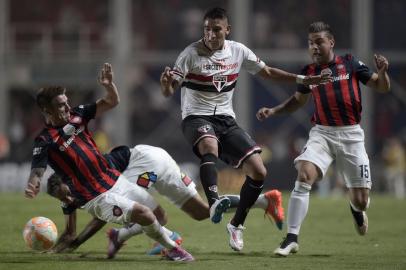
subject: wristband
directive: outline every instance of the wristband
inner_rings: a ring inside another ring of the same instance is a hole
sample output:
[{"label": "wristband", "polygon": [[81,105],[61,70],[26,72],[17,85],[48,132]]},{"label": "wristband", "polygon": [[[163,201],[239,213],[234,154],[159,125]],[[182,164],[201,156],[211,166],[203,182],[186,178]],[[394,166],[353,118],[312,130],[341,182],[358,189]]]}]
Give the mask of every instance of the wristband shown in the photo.
[{"label": "wristband", "polygon": [[303,84],[303,82],[306,76],[302,75],[297,75],[296,78],[296,83],[299,84]]}]

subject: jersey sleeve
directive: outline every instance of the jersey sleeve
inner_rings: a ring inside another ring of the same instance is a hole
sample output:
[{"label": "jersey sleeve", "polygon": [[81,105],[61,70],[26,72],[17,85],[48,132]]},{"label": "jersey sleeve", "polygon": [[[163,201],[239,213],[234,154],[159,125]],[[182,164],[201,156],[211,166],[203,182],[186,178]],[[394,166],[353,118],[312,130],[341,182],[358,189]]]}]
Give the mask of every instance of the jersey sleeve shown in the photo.
[{"label": "jersey sleeve", "polygon": [[361,81],[364,85],[369,81],[372,76],[373,72],[369,69],[370,68],[363,63],[363,62],[352,56],[350,56],[353,69],[353,71],[356,75],[359,81]]},{"label": "jersey sleeve", "polygon": [[110,165],[119,171],[122,172],[126,170],[129,164],[129,161],[131,156],[131,152],[128,146],[119,146],[112,149],[110,153],[104,155]]},{"label": "jersey sleeve", "polygon": [[93,103],[82,105],[80,105],[72,109],[73,112],[80,116],[88,122],[90,120],[95,118],[97,105],[96,104],[95,102]]},{"label": "jersey sleeve", "polygon": [[242,67],[250,73],[252,74],[256,74],[257,73],[265,67],[265,63],[258,57],[247,47],[241,43],[241,47],[243,51],[243,58]]},{"label": "jersey sleeve", "polygon": [[179,55],[176,61],[172,70],[174,77],[174,79],[178,81],[180,85],[181,84],[191,68],[191,58],[190,49],[187,48]]},{"label": "jersey sleeve", "polygon": [[42,136],[40,136],[35,139],[33,149],[32,156],[31,169],[38,168],[45,168],[47,167],[48,159],[48,150],[49,144],[47,140]]}]

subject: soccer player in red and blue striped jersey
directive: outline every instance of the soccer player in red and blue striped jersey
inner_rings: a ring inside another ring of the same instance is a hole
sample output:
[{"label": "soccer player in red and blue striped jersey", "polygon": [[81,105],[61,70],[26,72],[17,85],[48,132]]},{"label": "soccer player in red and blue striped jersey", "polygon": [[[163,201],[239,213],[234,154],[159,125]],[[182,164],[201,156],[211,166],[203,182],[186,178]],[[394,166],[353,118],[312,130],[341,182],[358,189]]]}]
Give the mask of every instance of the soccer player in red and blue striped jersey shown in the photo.
[{"label": "soccer player in red and blue striped jersey", "polygon": [[387,72],[389,63],[383,55],[375,55],[376,72],[371,71],[366,65],[349,54],[342,56],[335,55],[333,50],[335,42],[333,34],[328,24],[321,22],[314,22],[309,26],[308,47],[313,63],[305,67],[302,72],[302,76],[325,74],[331,74],[332,81],[324,84],[307,86],[299,85],[295,94],[279,105],[271,108],[261,108],[257,113],[257,119],[262,120],[271,116],[295,111],[306,103],[311,94],[313,98],[315,111],[312,117],[312,122],[315,126],[310,130],[309,138],[301,154],[294,160],[298,173],[296,182],[289,201],[287,224],[287,237],[275,251],[277,255],[286,256],[299,250],[298,237],[300,227],[308,211],[310,189],[314,181],[322,179],[331,163],[335,160],[337,169],[342,173],[350,195],[350,209],[352,213],[356,230],[361,235],[365,235],[368,227],[368,221],[366,213],[369,203],[369,192],[372,184],[368,157],[364,144],[364,133],[359,124],[361,119],[361,95],[360,82],[380,92],[388,92],[390,88],[390,81]]},{"label": "soccer player in red and blue striped jersey", "polygon": [[26,198],[34,198],[40,190],[40,183],[48,164],[65,180],[71,194],[68,198],[76,198],[75,203],[86,210],[93,216],[106,222],[111,222],[122,224],[138,223],[147,235],[164,246],[168,251],[166,255],[169,260],[190,261],[195,259],[167,235],[150,209],[136,201],[137,191],[120,172],[112,167],[98,149],[87,126],[90,120],[115,107],[119,102],[119,95],[113,80],[113,73],[111,65],[106,63],[101,71],[99,82],[106,90],[106,95],[94,103],[71,108],[65,93],[66,89],[60,86],[41,88],[36,97],[37,103],[45,117],[47,125],[35,140],[32,161],[32,167],[25,191]]}]

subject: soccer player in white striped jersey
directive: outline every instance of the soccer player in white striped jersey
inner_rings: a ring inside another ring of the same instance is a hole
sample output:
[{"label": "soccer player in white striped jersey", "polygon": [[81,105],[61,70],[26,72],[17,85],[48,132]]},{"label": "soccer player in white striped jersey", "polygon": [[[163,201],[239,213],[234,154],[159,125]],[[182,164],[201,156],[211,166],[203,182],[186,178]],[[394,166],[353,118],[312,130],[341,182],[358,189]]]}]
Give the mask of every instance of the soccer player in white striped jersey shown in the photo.
[{"label": "soccer player in white striped jersey", "polygon": [[[206,13],[203,19],[204,35],[202,39],[191,44],[178,56],[173,69],[166,67],[161,76],[160,81],[162,93],[166,96],[171,96],[177,88],[181,86],[182,129],[186,138],[193,147],[194,153],[201,159],[200,176],[203,187],[210,206],[210,216],[213,223],[219,223],[224,212],[228,209],[230,202],[227,198],[220,199],[217,190],[217,173],[216,164],[219,158],[228,164],[243,170],[246,175],[246,180],[241,189],[240,196],[240,203],[234,216],[227,226],[230,237],[230,247],[239,252],[243,247],[242,231],[243,225],[250,208],[256,200],[261,192],[267,171],[259,154],[262,150],[247,133],[237,125],[232,105],[232,98],[240,70],[244,69],[253,74],[257,74],[263,78],[277,81],[294,82],[305,84],[319,84],[330,80],[329,75],[309,76],[303,76],[290,73],[268,66],[243,44],[226,39],[231,29],[225,9],[219,8],[213,8]],[[273,219],[278,223],[282,217],[278,215],[276,207]]]}]

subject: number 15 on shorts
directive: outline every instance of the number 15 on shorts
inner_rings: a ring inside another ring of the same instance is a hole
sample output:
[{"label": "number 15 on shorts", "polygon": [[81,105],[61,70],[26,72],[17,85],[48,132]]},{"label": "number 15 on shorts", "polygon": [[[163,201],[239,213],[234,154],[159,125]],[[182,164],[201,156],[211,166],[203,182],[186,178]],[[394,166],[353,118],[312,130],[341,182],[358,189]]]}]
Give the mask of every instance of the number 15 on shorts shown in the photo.
[{"label": "number 15 on shorts", "polygon": [[359,165],[360,172],[360,176],[361,178],[365,178],[368,179],[370,174],[369,173],[369,166],[367,165]]}]

